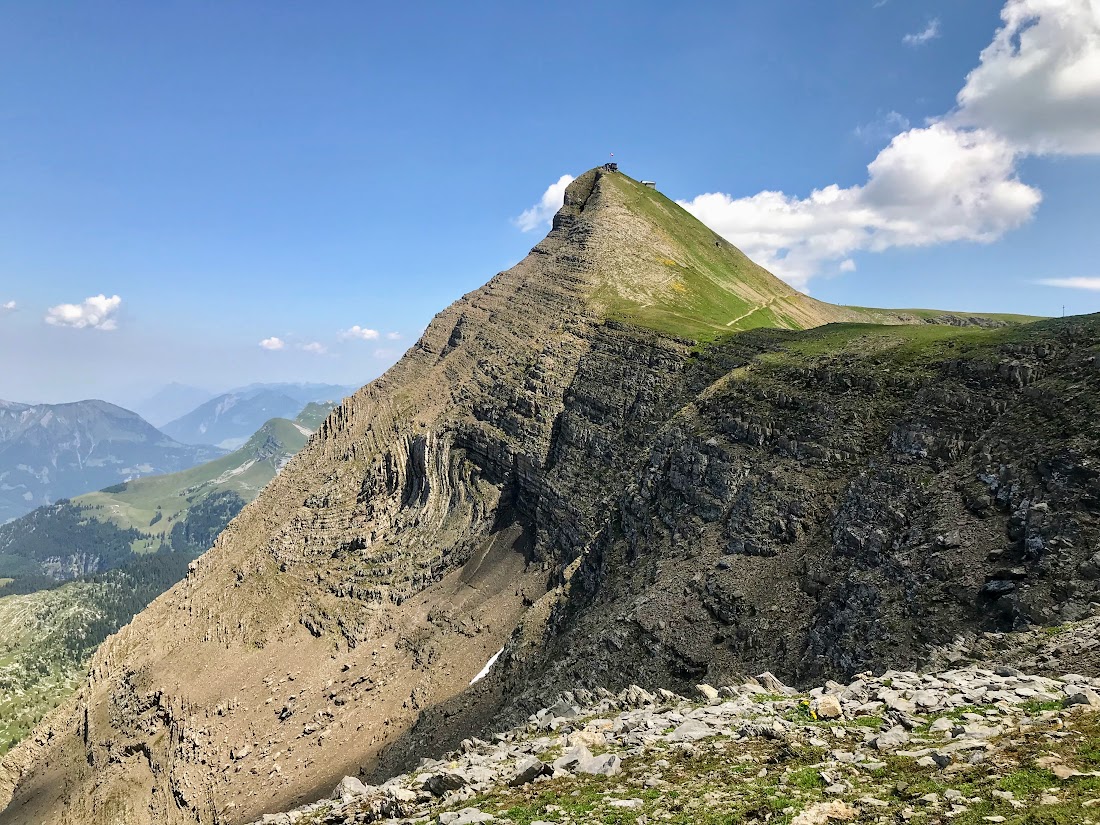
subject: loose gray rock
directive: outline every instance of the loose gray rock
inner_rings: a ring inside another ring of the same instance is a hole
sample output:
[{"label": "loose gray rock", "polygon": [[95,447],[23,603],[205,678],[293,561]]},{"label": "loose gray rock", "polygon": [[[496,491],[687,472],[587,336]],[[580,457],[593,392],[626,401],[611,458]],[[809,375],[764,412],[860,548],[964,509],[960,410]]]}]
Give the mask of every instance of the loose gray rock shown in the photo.
[{"label": "loose gray rock", "polygon": [[1100,707],[1100,696],[1094,691],[1087,688],[1075,690],[1062,701],[1063,707],[1079,706],[1096,707]]},{"label": "loose gray rock", "polygon": [[715,702],[719,697],[719,693],[717,689],[708,684],[696,684],[696,690],[702,698],[709,702]]},{"label": "loose gray rock", "polygon": [[871,742],[872,746],[881,751],[884,750],[895,749],[909,741],[909,735],[902,726],[898,725],[887,731],[876,736]]},{"label": "loose gray rock", "polygon": [[467,781],[464,775],[454,772],[445,772],[430,776],[425,782],[425,788],[431,792],[434,796],[442,796],[448,792],[459,789],[466,785]]},{"label": "loose gray rock", "polygon": [[612,776],[621,773],[621,757],[615,754],[604,754],[597,756],[593,756],[578,763],[574,769],[575,773],[580,773],[593,775]]},{"label": "loose gray rock", "polygon": [[826,694],[817,699],[813,704],[813,709],[819,719],[836,719],[843,716],[843,711],[840,702],[836,696]]},{"label": "loose gray rock", "polygon": [[496,819],[493,815],[483,812],[476,808],[469,807],[456,812],[445,812],[440,814],[438,820],[441,825],[477,825],[480,823],[487,823],[492,822]]},{"label": "loose gray rock", "polygon": [[552,774],[554,770],[548,765],[537,758],[532,756],[522,759],[517,765],[517,772],[515,778],[509,783],[513,786],[518,786],[530,783],[540,776]]},{"label": "loose gray rock", "polygon": [[358,778],[349,776],[345,776],[336,787],[331,795],[332,798],[341,800],[346,802],[358,796],[363,796],[375,788],[367,786]]},{"label": "loose gray rock", "polygon": [[673,731],[665,737],[665,741],[672,742],[693,742],[702,739],[714,736],[715,732],[710,726],[703,722],[695,719],[687,719]]}]

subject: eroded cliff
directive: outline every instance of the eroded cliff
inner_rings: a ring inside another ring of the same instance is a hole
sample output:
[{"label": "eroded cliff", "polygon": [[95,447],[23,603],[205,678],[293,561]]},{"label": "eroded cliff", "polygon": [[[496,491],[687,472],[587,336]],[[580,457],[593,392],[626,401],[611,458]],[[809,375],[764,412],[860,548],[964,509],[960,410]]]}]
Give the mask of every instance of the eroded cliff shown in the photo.
[{"label": "eroded cliff", "polygon": [[[591,171],[573,183],[551,233],[522,262],[442,312],[401,362],[334,412],[308,446],[231,525],[189,575],[98,651],[87,685],[2,763],[13,796],[0,822],[245,822],[327,792],[344,774],[379,771],[525,713],[564,685],[673,684],[769,669],[796,681],[888,663],[918,664],[925,650],[965,628],[1018,625],[1086,613],[1096,587],[1079,572],[1096,548],[1097,447],[1094,433],[1098,330],[1093,318],[1012,328],[857,325],[860,320],[902,322],[918,317],[833,307],[802,296],[758,268],[663,197],[620,175]],[[764,329],[728,337],[727,332],[759,326],[808,327],[846,321],[810,333]],[[469,681],[503,648],[487,679]]]}]

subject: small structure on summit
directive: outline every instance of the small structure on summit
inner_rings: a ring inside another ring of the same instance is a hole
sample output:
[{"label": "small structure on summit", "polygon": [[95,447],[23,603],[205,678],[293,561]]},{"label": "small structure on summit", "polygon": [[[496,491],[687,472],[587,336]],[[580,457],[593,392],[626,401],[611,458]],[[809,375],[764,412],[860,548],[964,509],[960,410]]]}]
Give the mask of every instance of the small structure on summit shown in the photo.
[{"label": "small structure on summit", "polygon": [[642,180],[640,183],[644,186],[652,189],[656,189],[655,181]]},{"label": "small structure on summit", "polygon": [[609,172],[618,172],[618,167],[617,163],[613,162],[609,162],[604,164],[604,171]]}]

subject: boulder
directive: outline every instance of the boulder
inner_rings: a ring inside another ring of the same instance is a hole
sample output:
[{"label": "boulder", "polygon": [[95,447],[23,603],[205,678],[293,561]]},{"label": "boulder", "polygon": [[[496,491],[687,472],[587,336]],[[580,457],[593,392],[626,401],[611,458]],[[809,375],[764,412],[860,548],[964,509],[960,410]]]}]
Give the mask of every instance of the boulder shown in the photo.
[{"label": "boulder", "polygon": [[552,774],[553,770],[550,766],[533,756],[529,756],[519,761],[516,767],[516,776],[509,782],[513,786],[518,786],[527,784],[533,781],[540,776]]},{"label": "boulder", "polygon": [[592,755],[588,748],[583,745],[577,745],[566,750],[562,755],[553,761],[552,766],[554,770],[564,770],[571,771],[575,769],[578,764],[584,760],[591,759]]},{"label": "boulder", "polygon": [[756,681],[769,692],[777,694],[792,695],[797,692],[792,688],[786,685],[782,682],[769,671],[765,671],[755,677]]},{"label": "boulder", "polygon": [[882,750],[894,749],[901,746],[909,741],[909,735],[902,726],[896,725],[889,730],[880,734],[870,741],[872,746],[881,751]]},{"label": "boulder", "polygon": [[331,798],[347,802],[356,797],[364,795],[370,792],[373,788],[364,784],[362,781],[355,777],[345,776],[336,787],[332,793]]},{"label": "boulder", "polygon": [[563,697],[553,705],[547,709],[550,715],[554,718],[573,719],[579,716],[581,712],[579,707],[569,702]]},{"label": "boulder", "polygon": [[424,787],[435,796],[442,796],[450,791],[457,790],[467,784],[466,777],[460,773],[454,772],[443,772],[429,776],[425,781]]},{"label": "boulder", "polygon": [[710,726],[700,720],[692,719],[687,719],[674,730],[665,737],[665,741],[674,743],[677,742],[693,742],[702,739],[714,736],[715,732]]},{"label": "boulder", "polygon": [[621,758],[614,754],[605,754],[596,756],[592,756],[577,763],[574,769],[575,773],[606,776],[613,776],[621,773]]},{"label": "boulder", "polygon": [[478,823],[484,823],[493,822],[496,818],[491,814],[485,813],[476,808],[468,807],[456,812],[444,812],[439,815],[438,822],[442,825],[478,825]]},{"label": "boulder", "polygon": [[840,702],[836,696],[827,694],[820,697],[813,702],[812,708],[817,717],[823,719],[835,719],[843,717],[843,711]]},{"label": "boulder", "polygon": [[603,746],[607,744],[607,737],[601,731],[589,730],[580,730],[568,734],[566,738],[566,747],[573,747],[578,745],[582,745],[589,748]]},{"label": "boulder", "polygon": [[708,702],[716,702],[719,698],[719,693],[717,689],[708,684],[696,684],[696,690],[702,699]]},{"label": "boulder", "polygon": [[1063,707],[1083,706],[1091,708],[1100,708],[1100,696],[1094,691],[1088,688],[1076,688],[1075,686],[1062,702]]}]

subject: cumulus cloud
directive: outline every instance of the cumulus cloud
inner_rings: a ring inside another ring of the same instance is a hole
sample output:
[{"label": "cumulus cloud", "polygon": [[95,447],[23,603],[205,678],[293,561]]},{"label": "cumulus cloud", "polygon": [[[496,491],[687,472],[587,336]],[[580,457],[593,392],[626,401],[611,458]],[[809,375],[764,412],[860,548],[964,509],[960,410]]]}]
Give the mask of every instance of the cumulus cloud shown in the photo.
[{"label": "cumulus cloud", "polygon": [[121,296],[115,295],[109,297],[101,294],[86,298],[82,304],[62,304],[48,308],[45,320],[48,324],[79,329],[88,328],[109,331],[117,329],[117,313],[121,305]]},{"label": "cumulus cloud", "polygon": [[1070,277],[1066,278],[1057,278],[1042,279],[1036,282],[1043,285],[1063,288],[1078,289],[1093,291],[1100,291],[1100,277]]},{"label": "cumulus cloud", "polygon": [[712,192],[679,203],[763,265],[795,285],[803,288],[810,278],[860,252],[961,241],[992,242],[1030,220],[1042,198],[1040,191],[1018,179],[1017,164],[1022,157],[1034,154],[1100,154],[1100,4],[1095,0],[1007,0],[1001,14],[1004,25],[981,55],[978,67],[968,75],[954,110],[920,128],[903,129],[869,165],[866,183],[849,187],[826,186],[802,197],[769,190],[745,198]]},{"label": "cumulus cloud", "polygon": [[401,337],[401,333],[394,331],[386,333],[386,338],[389,340],[399,340]]},{"label": "cumulus cloud", "polygon": [[342,340],[356,339],[361,340],[373,340],[378,339],[380,334],[377,330],[365,328],[355,325],[350,328],[342,331],[338,333],[338,337]]},{"label": "cumulus cloud", "polygon": [[1039,192],[1015,179],[1013,148],[986,132],[957,130],[942,123],[901,133],[869,164],[867,184],[845,188],[833,184],[802,199],[771,190],[738,200],[722,193],[705,194],[680,204],[745,251],[750,257],[796,286],[804,287],[826,261],[841,261],[857,251],[881,251],[894,247],[915,247],[962,240],[991,241],[1028,220],[1042,197]]},{"label": "cumulus cloud", "polygon": [[324,355],[328,351],[326,346],[319,342],[308,342],[310,343],[301,344],[299,348],[303,351],[318,355]]},{"label": "cumulus cloud", "polygon": [[903,42],[907,45],[916,47],[924,45],[934,39],[938,38],[941,33],[940,29],[941,23],[939,18],[933,18],[924,29],[919,32],[907,34],[903,38]]},{"label": "cumulus cloud", "polygon": [[854,272],[856,269],[856,263],[851,259],[845,259],[840,263],[838,268],[840,272],[847,273]]},{"label": "cumulus cloud", "polygon": [[262,340],[259,342],[259,346],[265,350],[274,351],[285,349],[285,343],[282,339],[273,336]]},{"label": "cumulus cloud", "polygon": [[520,214],[513,222],[525,233],[549,225],[553,216],[562,207],[566,188],[575,178],[567,174],[561,176],[558,181],[550,185],[537,203]]},{"label": "cumulus cloud", "polygon": [[7,311],[13,311],[17,308],[17,304],[15,300],[10,300],[0,305],[0,310]]},{"label": "cumulus cloud", "polygon": [[954,118],[959,124],[993,129],[1029,153],[1079,155],[1100,153],[1100,4],[1094,0],[1008,0],[1001,12],[1003,25],[990,45],[982,51],[979,64],[968,76],[957,98],[959,108]]}]

